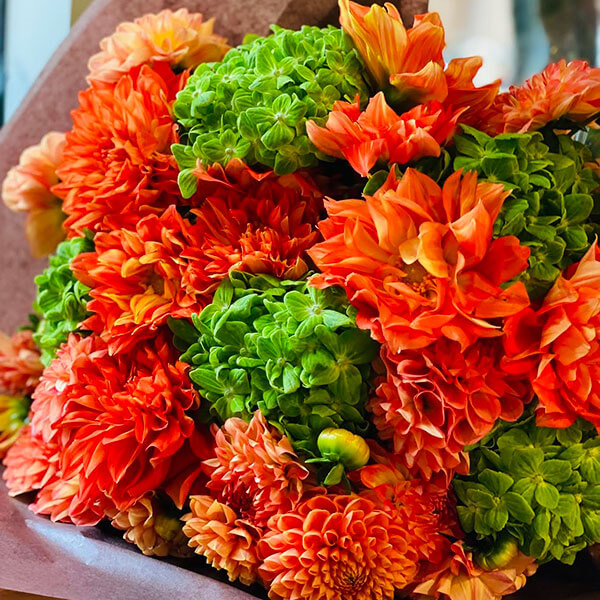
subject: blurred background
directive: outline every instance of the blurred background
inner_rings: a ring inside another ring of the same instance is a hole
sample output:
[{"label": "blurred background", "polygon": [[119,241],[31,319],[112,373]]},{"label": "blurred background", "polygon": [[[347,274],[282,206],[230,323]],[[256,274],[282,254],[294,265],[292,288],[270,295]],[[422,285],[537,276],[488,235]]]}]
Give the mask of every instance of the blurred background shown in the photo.
[{"label": "blurred background", "polygon": [[[501,77],[505,87],[513,83],[520,83],[532,74],[539,71],[549,62],[563,58],[583,58],[596,65],[600,49],[600,0],[430,0],[430,9],[440,13],[447,32],[447,59],[477,54],[484,57],[484,66],[477,78],[479,85]],[[13,113],[51,55],[68,33],[71,26],[92,0],[0,0],[0,125]]]}]

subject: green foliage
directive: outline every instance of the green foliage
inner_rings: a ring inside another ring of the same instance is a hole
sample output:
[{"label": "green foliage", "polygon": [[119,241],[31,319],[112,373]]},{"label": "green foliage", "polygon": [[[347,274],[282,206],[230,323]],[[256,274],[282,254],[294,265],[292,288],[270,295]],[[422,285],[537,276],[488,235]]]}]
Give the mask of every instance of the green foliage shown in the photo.
[{"label": "green foliage", "polygon": [[35,278],[37,293],[33,308],[40,317],[34,336],[34,340],[41,350],[41,359],[43,364],[47,366],[55,356],[60,345],[66,341],[69,333],[77,330],[80,324],[88,315],[86,308],[89,298],[88,294],[89,288],[77,280],[70,268],[70,261],[80,253],[93,251],[94,247],[93,242],[86,237],[70,239],[59,244],[56,253],[49,258],[49,267],[40,275]]},{"label": "green foliage", "polygon": [[298,32],[272,26],[273,34],[267,37],[255,37],[245,44],[229,51],[222,62],[201,64],[190,78],[184,90],[179,93],[173,110],[183,129],[182,144],[172,147],[181,171],[179,184],[185,197],[191,196],[195,189],[195,179],[189,175],[198,158],[207,164],[217,163],[225,164],[234,157],[241,158],[248,164],[261,164],[275,169],[278,174],[290,173],[302,167],[315,166],[318,159],[331,160],[317,151],[307,138],[305,124],[308,119],[323,123],[336,100],[343,98],[353,101],[357,93],[364,102],[370,95],[363,75],[364,69],[349,37],[340,29],[331,26],[325,29],[305,26]]},{"label": "green foliage", "polygon": [[342,427],[354,433],[364,433],[368,425],[364,413],[372,362],[379,348],[366,332],[356,328],[354,311],[339,288],[320,290],[309,287],[306,281],[283,281],[271,276],[234,273],[219,286],[212,303],[193,319],[193,325],[185,321],[171,320],[170,326],[175,335],[175,345],[186,352],[180,358],[193,366],[189,376],[202,395],[210,404],[210,411],[221,423],[233,415],[247,419],[259,408],[270,422],[289,437],[296,449],[318,457],[317,436],[327,427]]},{"label": "green foliage", "polygon": [[508,536],[517,540],[522,551],[542,562],[555,559],[571,565],[578,551],[589,545],[600,542],[600,440],[592,426],[580,420],[569,428],[560,430],[537,426],[531,417],[518,424],[503,424],[479,444],[471,453],[471,474],[467,477],[457,477],[453,483],[458,499],[457,510],[463,530],[471,536],[474,549],[485,548],[489,550],[504,543]]},{"label": "green foliage", "polygon": [[545,140],[540,132],[525,134],[503,134],[493,138],[472,128],[463,125],[463,135],[455,136],[454,169],[476,170],[484,180],[501,183],[512,189],[494,226],[495,237],[514,235],[530,250],[529,268],[519,277],[525,284],[531,297],[536,298],[546,293],[562,270],[580,259],[593,241],[599,229],[590,219],[594,206],[593,192],[600,184],[593,171],[584,165],[593,159],[590,149],[566,135],[550,136]]}]

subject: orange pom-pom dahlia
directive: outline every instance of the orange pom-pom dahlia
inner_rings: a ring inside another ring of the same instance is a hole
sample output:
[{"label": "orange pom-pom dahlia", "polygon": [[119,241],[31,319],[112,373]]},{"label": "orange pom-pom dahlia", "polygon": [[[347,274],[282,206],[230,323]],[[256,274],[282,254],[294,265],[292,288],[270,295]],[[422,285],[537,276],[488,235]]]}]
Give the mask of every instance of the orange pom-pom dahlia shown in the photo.
[{"label": "orange pom-pom dahlia", "polygon": [[357,324],[362,328],[369,329],[376,340],[388,343],[393,352],[427,346],[442,337],[458,341],[463,349],[482,337],[496,337],[502,334],[496,319],[518,312],[530,303],[523,283],[518,282],[504,289],[500,287],[528,266],[529,249],[520,245],[517,238],[510,236],[492,240],[492,227],[507,194],[502,185],[478,182],[474,172],[463,174],[459,171],[450,176],[441,188],[430,177],[409,168],[398,183],[393,171],[383,187],[365,200],[328,201],[325,206],[330,217],[318,225],[326,241],[315,245],[308,253],[322,272],[311,279],[316,288],[337,285],[343,286],[351,302],[358,309]]},{"label": "orange pom-pom dahlia", "polygon": [[219,62],[229,49],[225,39],[213,32],[214,18],[204,22],[200,13],[190,13],[187,9],[183,8],[176,11],[164,10],[156,14],[148,14],[131,22],[121,23],[114,34],[103,39],[100,44],[101,51],[90,59],[89,64],[90,73],[87,80],[91,83],[116,83],[120,77],[139,65],[146,64],[152,65],[157,62],[166,62],[175,69],[184,69],[193,68],[203,62]]},{"label": "orange pom-pom dahlia", "polygon": [[126,510],[147,493],[161,487],[180,458],[178,454],[187,439],[200,435],[187,411],[198,407],[198,399],[186,375],[186,367],[177,361],[177,352],[168,344],[166,336],[160,335],[151,343],[140,345],[129,355],[110,356],[104,342],[94,335],[83,340],[72,334],[46,371],[34,395],[32,429],[58,445],[62,478],[66,480],[79,475],[78,503],[81,510],[97,504],[105,496],[120,510]]},{"label": "orange pom-pom dahlia", "polygon": [[61,208],[61,201],[52,190],[53,186],[58,183],[57,168],[61,160],[65,142],[65,134],[52,132],[45,135],[39,144],[25,149],[20,156],[19,164],[8,172],[2,186],[2,197],[5,204],[11,211],[27,213],[25,232],[33,257],[42,257],[50,254],[65,237],[65,232],[62,226],[64,215]]},{"label": "orange pom-pom dahlia", "polygon": [[317,496],[302,503],[294,511],[273,517],[270,522],[270,529],[258,545],[264,561],[259,569],[260,576],[270,585],[270,597],[276,599],[333,600],[339,598],[352,598],[356,600],[382,600],[393,597],[395,592],[413,581],[416,574],[418,554],[409,541],[410,537],[402,526],[392,518],[388,512],[367,499],[354,495]]},{"label": "orange pom-pom dahlia", "polygon": [[405,113],[399,115],[387,105],[384,93],[380,92],[370,100],[365,111],[361,112],[359,99],[353,104],[338,100],[330,113],[325,127],[320,127],[312,121],[307,121],[307,132],[314,145],[324,153],[339,158],[345,158],[355,170],[365,178],[369,172],[380,160],[384,164],[394,163],[405,164],[426,156],[440,156],[441,146],[454,134],[460,111],[446,110],[437,102],[420,105]]},{"label": "orange pom-pom dahlia", "polygon": [[600,112],[600,68],[590,67],[586,61],[576,60],[568,63],[563,60],[547,66],[541,73],[535,75],[520,86],[513,86],[506,92],[498,95],[491,107],[482,116],[480,127],[492,135],[507,132],[518,132],[522,133],[539,129],[548,123],[563,118],[578,122],[584,122],[596,117]]},{"label": "orange pom-pom dahlia", "polygon": [[35,388],[42,373],[43,367],[40,358],[40,353],[33,340],[33,333],[29,330],[22,330],[9,337],[0,331],[0,393],[4,392],[14,396],[31,394]]},{"label": "orange pom-pom dahlia", "polygon": [[273,515],[293,510],[303,496],[309,472],[298,460],[288,439],[269,427],[262,413],[256,412],[249,424],[237,418],[228,419],[220,429],[215,429],[216,458],[204,461],[205,470],[209,476],[207,487],[212,495],[192,497],[192,513],[185,518],[186,524],[184,531],[191,539],[190,543],[198,554],[204,555],[215,568],[227,570],[231,580],[239,578],[246,582],[252,582],[256,578],[258,562],[256,543]]},{"label": "orange pom-pom dahlia", "polygon": [[395,452],[399,454],[408,468],[416,470],[429,480],[433,473],[444,472],[449,483],[455,470],[464,474],[468,473],[468,462],[465,447],[480,440],[491,431],[498,419],[512,422],[519,418],[532,395],[528,382],[521,377],[507,375],[501,366],[503,353],[502,342],[496,339],[478,341],[462,352],[457,342],[443,338],[422,350],[406,350],[396,354],[383,347],[382,357],[387,367],[387,380],[378,387],[377,393],[368,404],[381,439],[393,441]]},{"label": "orange pom-pom dahlia", "polygon": [[63,201],[63,210],[68,216],[64,224],[70,237],[81,236],[86,228],[95,232],[132,227],[145,215],[161,213],[168,205],[181,201],[177,184],[178,169],[169,147],[179,140],[170,110],[176,94],[185,84],[187,72],[176,77],[168,67],[158,65],[155,70],[145,66],[121,78],[116,86],[89,89],[79,94],[80,107],[72,113],[74,125],[72,131],[66,134],[66,146],[57,172],[61,182],[52,189]]},{"label": "orange pom-pom dahlia", "polygon": [[528,375],[539,401],[537,412],[537,421],[540,426],[563,428],[571,426],[579,416],[593,423],[600,433],[600,345],[596,333],[600,328],[600,248],[596,242],[581,260],[558,278],[538,311],[527,309],[507,320],[505,342],[505,368],[515,373]]}]

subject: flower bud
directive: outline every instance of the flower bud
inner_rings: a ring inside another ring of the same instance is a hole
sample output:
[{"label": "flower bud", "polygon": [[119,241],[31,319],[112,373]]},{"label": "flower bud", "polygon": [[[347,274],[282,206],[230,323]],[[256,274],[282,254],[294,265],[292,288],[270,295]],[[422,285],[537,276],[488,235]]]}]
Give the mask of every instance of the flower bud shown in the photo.
[{"label": "flower bud", "polygon": [[363,438],[345,429],[327,428],[322,431],[319,436],[317,442],[318,447],[323,457],[334,462],[339,462],[348,470],[354,470],[366,465],[370,457],[370,450],[367,444]]},{"label": "flower bud", "polygon": [[518,547],[517,542],[512,536],[498,537],[498,538],[488,551],[474,553],[474,557],[477,564],[485,570],[490,571],[506,567],[518,554]]}]

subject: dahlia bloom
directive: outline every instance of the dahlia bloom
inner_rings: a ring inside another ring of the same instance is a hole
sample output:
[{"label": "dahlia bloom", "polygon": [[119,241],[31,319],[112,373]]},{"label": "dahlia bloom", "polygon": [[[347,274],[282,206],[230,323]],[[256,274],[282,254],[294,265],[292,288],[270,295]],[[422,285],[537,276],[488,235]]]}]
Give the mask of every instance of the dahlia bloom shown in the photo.
[{"label": "dahlia bloom", "polygon": [[3,474],[10,496],[15,496],[37,490],[44,486],[57,473],[57,448],[55,444],[46,444],[40,437],[33,435],[31,428],[28,424],[22,429],[18,438],[8,451],[4,459],[3,463],[6,468]]},{"label": "dahlia bloom", "polygon": [[57,172],[61,182],[52,189],[63,201],[63,211],[68,215],[64,225],[70,238],[83,235],[86,228],[95,232],[123,228],[131,228],[145,215],[159,213],[180,198],[177,183],[178,167],[169,147],[179,140],[170,110],[175,96],[187,81],[187,72],[177,76],[165,65],[157,65],[155,71],[146,65],[121,78],[115,87],[90,88],[79,94],[79,108],[72,112],[74,125],[72,131],[66,134],[66,146]]},{"label": "dahlia bloom", "polygon": [[584,122],[596,117],[600,112],[600,68],[590,67],[586,61],[576,60],[568,63],[564,60],[550,64],[540,73],[535,75],[520,86],[511,86],[507,92],[498,95],[491,107],[482,117],[480,126],[491,135],[507,132],[517,132],[522,133],[539,129],[548,123],[563,118],[578,122]]},{"label": "dahlia bloom", "polygon": [[316,600],[351,597],[356,600],[366,600],[392,598],[395,592],[413,581],[416,574],[418,555],[410,543],[406,530],[386,511],[367,499],[356,495],[325,496],[321,494],[301,503],[294,511],[273,517],[269,524],[269,530],[258,544],[263,561],[258,573],[269,585],[272,598]]},{"label": "dahlia bloom", "polygon": [[464,448],[479,441],[492,430],[498,419],[513,422],[522,415],[525,404],[532,396],[528,382],[521,377],[507,375],[500,364],[503,353],[502,342],[498,339],[479,341],[462,351],[457,342],[444,338],[421,350],[407,350],[394,354],[384,347],[381,354],[387,368],[387,379],[378,388],[368,406],[381,439],[393,440],[394,450],[403,458],[405,466],[422,474],[426,479],[430,479],[433,473],[444,472],[449,482],[455,470],[466,475],[468,471],[468,459]]},{"label": "dahlia bloom", "polygon": [[354,104],[338,100],[330,113],[325,127],[320,127],[312,121],[307,121],[307,132],[312,143],[325,154],[346,159],[355,170],[365,178],[369,172],[377,162],[405,164],[426,156],[440,156],[441,146],[455,133],[457,121],[461,111],[446,110],[437,101],[417,106],[408,112],[399,115],[387,104],[383,92],[379,92],[370,101],[365,111],[361,112],[358,97]]},{"label": "dahlia bloom", "polygon": [[187,439],[200,435],[187,411],[198,407],[198,399],[186,375],[186,367],[177,361],[177,352],[169,345],[166,335],[160,335],[151,343],[138,345],[131,355],[110,356],[105,343],[95,335],[81,340],[73,333],[45,372],[34,394],[32,430],[38,435],[57,444],[62,479],[67,480],[79,474],[79,487],[75,504],[71,508],[76,515],[94,506],[102,506],[106,497],[118,510],[127,510],[148,493],[162,486],[172,469],[176,472],[179,453]]},{"label": "dahlia bloom", "polygon": [[230,581],[238,580],[245,585],[250,585],[256,580],[258,567],[260,563],[256,553],[256,545],[260,536],[258,530],[254,530],[247,526],[237,526],[238,519],[234,510],[208,496],[191,496],[190,501],[191,512],[184,517],[185,524],[183,530],[186,536],[190,538],[189,545],[206,558],[208,564],[217,570],[226,570]]},{"label": "dahlia bloom", "polygon": [[395,105],[410,106],[434,100],[459,108],[468,108],[467,113],[462,120],[472,121],[473,117],[492,103],[499,87],[500,81],[478,88],[473,85],[473,79],[482,64],[479,56],[452,60],[446,68],[442,53],[445,46],[445,33],[438,13],[429,13],[415,16],[414,26],[406,31],[398,9],[392,4],[364,6],[348,0],[339,0],[341,25],[353,40],[369,72],[379,88],[385,91]]},{"label": "dahlia bloom", "polygon": [[[247,580],[256,576],[256,567],[259,561],[256,555],[256,542],[267,526],[269,518],[275,515],[293,510],[303,496],[309,471],[299,463],[288,439],[269,427],[261,412],[257,411],[249,423],[237,418],[229,418],[220,429],[215,428],[216,458],[204,461],[204,468],[209,477],[208,487],[211,496],[198,496],[191,515],[186,518],[187,523],[184,531],[192,540],[196,553],[203,555],[214,562],[213,566],[227,570],[231,579],[242,577]],[[211,524],[215,519],[222,524],[218,529]],[[241,559],[238,565],[238,555]]]},{"label": "dahlia bloom", "polygon": [[425,347],[443,337],[459,342],[462,350],[482,337],[496,337],[503,334],[495,319],[517,313],[530,303],[523,283],[518,282],[504,289],[500,287],[527,267],[529,249],[520,245],[517,238],[509,236],[492,240],[492,226],[508,193],[501,184],[478,182],[476,173],[456,172],[446,180],[442,189],[430,177],[408,168],[399,183],[393,170],[385,185],[365,200],[326,201],[326,207],[329,217],[318,225],[326,241],[315,245],[308,253],[322,272],[311,279],[311,284],[321,288],[333,285],[343,286],[350,300],[358,310],[357,325],[370,331],[375,340],[388,343],[392,352]]},{"label": "dahlia bloom", "polygon": [[43,366],[40,359],[40,353],[33,340],[33,333],[29,330],[17,331],[10,339],[6,334],[0,332],[0,391],[15,396],[31,394],[35,388],[43,371]]},{"label": "dahlia bloom", "polygon": [[158,62],[167,62],[174,70],[193,68],[204,62],[219,62],[229,49],[226,39],[213,32],[214,18],[204,22],[200,13],[190,13],[184,7],[174,12],[168,9],[155,14],[148,14],[131,22],[121,23],[114,34],[103,39],[100,44],[101,51],[90,59],[88,66],[90,71],[88,78],[89,83],[110,84],[116,83],[122,76],[138,66],[145,64],[152,66]]},{"label": "dahlia bloom", "polygon": [[520,553],[505,568],[492,571],[486,571],[474,564],[471,552],[467,552],[460,541],[452,545],[452,553],[443,567],[414,589],[415,597],[424,599],[437,598],[442,594],[453,600],[500,600],[503,596],[515,593],[525,585],[528,576],[533,575],[537,569],[534,559]]},{"label": "dahlia bloom", "polygon": [[600,294],[600,248],[596,242],[581,260],[558,278],[537,312],[532,309],[525,310],[506,321],[505,348],[506,352],[505,369],[520,374],[528,375],[538,398],[537,421],[540,426],[564,428],[573,424],[578,417],[588,420],[600,431],[600,346],[596,333],[600,327],[600,306],[597,299]]},{"label": "dahlia bloom", "polygon": [[141,499],[129,509],[121,511],[114,509],[107,510],[107,515],[111,522],[112,526],[125,532],[123,536],[126,541],[135,544],[146,556],[176,556],[183,557],[188,556],[191,552],[187,546],[187,539],[183,534],[181,522],[175,517],[166,514],[154,496],[148,495]]},{"label": "dahlia bloom", "polygon": [[52,187],[59,182],[56,170],[60,162],[65,144],[65,134],[52,132],[45,135],[39,144],[25,149],[20,156],[19,164],[8,172],[2,186],[2,197],[5,204],[11,211],[27,213],[25,231],[30,247],[32,255],[37,258],[46,256],[55,250],[57,246],[65,237],[65,232],[62,227],[63,215],[60,199],[53,193]]},{"label": "dahlia bloom", "polygon": [[18,437],[21,430],[25,424],[29,409],[29,400],[21,396],[12,396],[0,395],[0,460],[4,457],[9,448],[12,446]]}]

